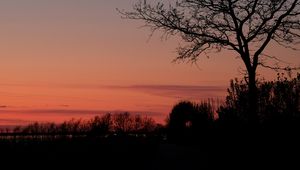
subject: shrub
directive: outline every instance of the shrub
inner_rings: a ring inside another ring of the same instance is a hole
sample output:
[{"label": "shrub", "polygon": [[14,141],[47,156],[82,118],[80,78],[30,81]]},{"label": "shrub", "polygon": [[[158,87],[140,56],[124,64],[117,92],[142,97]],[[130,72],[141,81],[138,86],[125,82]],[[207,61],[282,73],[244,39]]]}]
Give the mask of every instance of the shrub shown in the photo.
[{"label": "shrub", "polygon": [[[260,124],[264,126],[277,126],[281,126],[296,125],[300,117],[300,74],[298,74],[296,78],[290,78],[284,77],[284,74],[278,74],[278,77],[276,81],[270,81],[260,82],[257,84],[258,90],[258,113]],[[223,106],[218,109],[219,118],[219,122],[223,122],[223,125],[229,126],[233,126],[247,122],[247,112],[249,109],[249,101],[247,97],[248,90],[246,82],[236,80],[232,80],[228,91],[228,95],[225,102]]]},{"label": "shrub", "polygon": [[167,122],[168,134],[169,139],[175,141],[184,141],[184,140],[188,141],[195,138],[206,136],[207,132],[209,132],[211,126],[213,122],[213,119],[214,111],[212,103],[208,102],[202,102],[198,104],[190,102],[191,101],[182,101],[175,105],[172,110],[170,114]]}]

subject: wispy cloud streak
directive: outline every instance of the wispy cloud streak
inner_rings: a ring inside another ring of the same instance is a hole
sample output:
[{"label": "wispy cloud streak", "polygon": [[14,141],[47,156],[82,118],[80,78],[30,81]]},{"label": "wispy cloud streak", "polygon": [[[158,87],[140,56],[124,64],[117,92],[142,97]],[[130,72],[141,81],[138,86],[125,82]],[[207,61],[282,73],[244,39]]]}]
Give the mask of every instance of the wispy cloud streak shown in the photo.
[{"label": "wispy cloud streak", "polygon": [[221,98],[225,96],[226,91],[226,87],[222,86],[195,86],[175,85],[134,85],[132,86],[107,86],[107,88],[122,89],[126,89],[143,92],[149,94],[163,97],[167,97],[179,99],[192,99],[192,100],[196,99],[217,98]]}]

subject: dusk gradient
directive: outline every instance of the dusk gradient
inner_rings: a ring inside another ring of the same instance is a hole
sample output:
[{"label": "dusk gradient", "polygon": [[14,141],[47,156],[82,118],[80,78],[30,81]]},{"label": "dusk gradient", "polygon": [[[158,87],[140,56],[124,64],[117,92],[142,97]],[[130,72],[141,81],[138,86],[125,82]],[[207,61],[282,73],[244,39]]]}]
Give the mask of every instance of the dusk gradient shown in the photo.
[{"label": "dusk gradient", "polygon": [[[236,77],[243,78],[244,63],[236,58],[237,54],[225,51],[200,57],[198,63],[182,62],[172,62],[176,56],[176,47],[182,43],[179,38],[171,37],[166,41],[160,32],[156,32],[151,38],[149,29],[143,27],[143,22],[122,19],[117,10],[130,10],[135,0],[5,0],[1,0],[0,5],[0,60],[0,126],[8,125],[25,124],[35,121],[45,122],[50,121],[60,122],[72,118],[81,118],[85,119],[108,112],[119,112],[126,111],[145,114],[153,117],[159,122],[164,122],[173,105],[182,100],[202,101],[211,98],[218,100],[224,100],[229,80]],[[266,51],[271,55],[275,55],[288,63],[296,66],[300,65],[299,51],[284,48],[272,43]],[[272,70],[262,69],[258,71],[259,77],[267,79],[274,79],[277,73]]]}]

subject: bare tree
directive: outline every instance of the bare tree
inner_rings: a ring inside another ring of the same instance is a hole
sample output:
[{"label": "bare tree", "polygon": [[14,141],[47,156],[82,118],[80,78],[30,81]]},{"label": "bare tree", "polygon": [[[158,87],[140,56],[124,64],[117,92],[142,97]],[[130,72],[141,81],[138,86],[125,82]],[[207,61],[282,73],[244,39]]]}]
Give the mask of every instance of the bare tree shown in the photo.
[{"label": "bare tree", "polygon": [[107,113],[101,117],[97,116],[90,120],[89,125],[90,123],[90,130],[92,134],[97,135],[104,135],[110,132],[111,131],[113,122],[112,121],[112,117],[110,113]]},{"label": "bare tree", "polygon": [[123,112],[125,113],[117,113],[113,115],[113,118],[114,130],[118,133],[122,134],[130,132],[132,130],[133,122],[132,116],[127,112]]},{"label": "bare tree", "polygon": [[282,67],[275,65],[267,65],[263,60],[269,58],[280,61],[278,58],[264,54],[266,47],[273,41],[284,47],[294,48],[299,41],[300,33],[300,4],[299,0],[186,0],[168,1],[156,0],[154,1],[140,0],[135,3],[131,12],[121,11],[120,12],[124,18],[144,21],[146,26],[151,28],[152,33],[157,30],[162,30],[166,36],[180,35],[186,45],[178,48],[178,56],[175,60],[186,60],[195,62],[201,54],[207,55],[211,52],[219,52],[224,49],[235,51],[243,61],[247,72],[247,80],[249,92],[249,116],[250,120],[257,120],[256,110],[257,102],[256,71],[258,66],[261,66],[273,69],[280,69],[291,70],[291,67]]}]

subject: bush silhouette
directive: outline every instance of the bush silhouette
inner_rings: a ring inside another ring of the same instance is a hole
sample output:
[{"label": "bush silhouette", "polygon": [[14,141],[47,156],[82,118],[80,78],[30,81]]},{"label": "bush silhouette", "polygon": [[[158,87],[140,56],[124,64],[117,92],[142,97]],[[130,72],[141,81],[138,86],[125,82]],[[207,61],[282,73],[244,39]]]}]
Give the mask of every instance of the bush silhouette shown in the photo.
[{"label": "bush silhouette", "polygon": [[[300,75],[298,74],[296,78],[288,78],[283,75],[285,74],[278,74],[278,77],[276,81],[267,81],[258,83],[258,107],[259,125],[264,127],[271,128],[285,128],[291,126],[295,126],[299,123],[300,113]],[[228,95],[226,98],[225,104],[219,108],[218,112],[219,116],[219,122],[227,127],[233,126],[235,129],[237,125],[247,125],[248,121],[249,101],[246,94],[248,89],[245,82],[236,80],[232,81],[230,87],[228,90]]]},{"label": "bush silhouette", "polygon": [[181,141],[179,142],[188,141],[197,138],[205,136],[212,124],[213,120],[213,115],[214,113],[212,104],[208,102],[203,102],[199,104],[194,103],[187,101],[182,101],[175,105],[172,110],[169,116],[168,123],[167,121],[168,132],[168,136],[171,141]]}]

